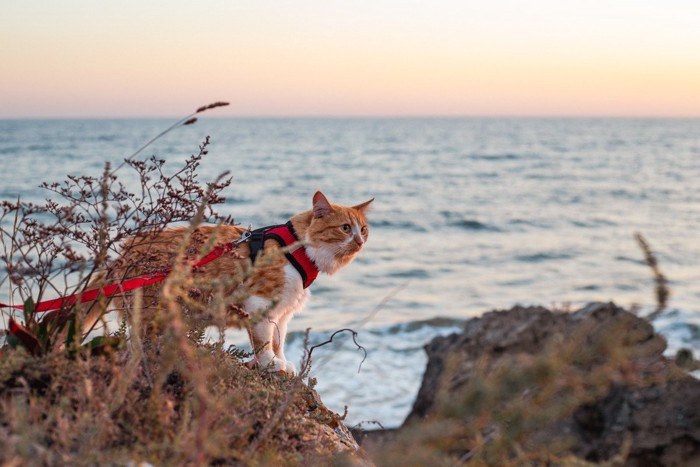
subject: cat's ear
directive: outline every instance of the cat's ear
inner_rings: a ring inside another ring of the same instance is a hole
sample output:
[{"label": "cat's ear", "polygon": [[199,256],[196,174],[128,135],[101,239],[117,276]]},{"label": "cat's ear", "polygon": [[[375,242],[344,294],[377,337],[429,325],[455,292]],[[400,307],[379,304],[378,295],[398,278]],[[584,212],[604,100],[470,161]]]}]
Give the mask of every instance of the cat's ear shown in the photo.
[{"label": "cat's ear", "polygon": [[355,206],[353,206],[353,209],[357,210],[363,213],[363,215],[369,206],[374,200],[374,198],[371,198],[371,199],[365,202]]},{"label": "cat's ear", "polygon": [[315,218],[321,218],[331,213],[332,212],[332,208],[330,203],[322,192],[317,191],[313,197],[313,213]]}]

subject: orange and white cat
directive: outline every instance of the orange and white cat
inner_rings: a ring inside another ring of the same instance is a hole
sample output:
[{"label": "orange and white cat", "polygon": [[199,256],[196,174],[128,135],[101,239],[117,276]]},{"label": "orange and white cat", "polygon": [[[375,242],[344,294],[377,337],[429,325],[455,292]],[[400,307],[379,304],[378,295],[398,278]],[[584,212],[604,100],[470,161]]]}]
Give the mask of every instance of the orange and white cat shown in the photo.
[{"label": "orange and white cat", "polygon": [[[365,214],[373,199],[352,207],[331,204],[319,190],[313,197],[312,209],[293,216],[287,224],[269,228],[262,239],[258,239],[259,253],[251,240],[236,244],[232,252],[213,260],[195,273],[200,281],[223,284],[223,294],[242,296],[241,303],[236,303],[243,313],[252,316],[262,314],[248,330],[252,347],[256,352],[255,362],[274,371],[295,372],[294,365],[285,358],[284,346],[288,323],[294,314],[302,309],[309,296],[308,286],[318,272],[332,274],[350,263],[361,250],[367,240],[369,231]],[[187,228],[174,228],[130,240],[124,245],[121,257],[100,277],[99,281],[121,280],[171,266],[181,247]],[[214,244],[234,244],[250,232],[238,226],[222,225],[218,226],[200,226],[192,233],[189,243],[188,254],[193,257],[202,254],[202,250]],[[143,295],[152,299],[143,304],[145,311],[157,309],[161,291],[160,285],[149,285]],[[255,267],[243,283],[221,281],[222,278],[238,277],[251,260],[255,261]],[[90,311],[84,321],[84,328],[90,328],[99,317],[98,311]],[[129,306],[124,300],[115,298],[113,304],[122,308]],[[279,238],[285,236],[286,243]]]}]

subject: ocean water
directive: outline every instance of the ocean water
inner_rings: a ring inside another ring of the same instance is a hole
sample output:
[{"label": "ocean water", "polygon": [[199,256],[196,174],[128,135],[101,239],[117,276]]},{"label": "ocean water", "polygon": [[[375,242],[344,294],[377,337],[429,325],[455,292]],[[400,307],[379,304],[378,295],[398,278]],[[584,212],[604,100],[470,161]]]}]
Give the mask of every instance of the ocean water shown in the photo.
[{"label": "ocean water", "polygon": [[[221,210],[243,225],[261,226],[286,221],[292,214],[310,208],[312,194],[319,188],[335,203],[354,204],[376,197],[370,216],[371,232],[365,250],[353,264],[332,277],[320,277],[313,286],[309,307],[291,321],[287,354],[297,362],[302,358],[303,330],[311,328],[311,342],[324,341],[333,331],[349,327],[358,331],[358,342],[367,349],[367,358],[345,337],[339,347],[316,349],[313,369],[321,396],[330,407],[340,412],[348,405],[348,424],[398,426],[409,411],[425,367],[422,346],[434,336],[458,331],[465,320],[491,310],[531,304],[576,308],[590,301],[613,301],[622,306],[638,305],[642,314],[654,309],[653,280],[632,234],[638,231],[648,238],[672,289],[669,311],[654,323],[669,342],[669,355],[684,346],[700,354],[700,119],[546,119],[524,118],[387,119],[205,119],[170,133],[142,154],[163,157],[174,167],[194,152],[205,136],[211,136],[210,153],[201,165],[200,177],[206,181],[229,169],[234,179]],[[0,198],[42,201],[48,194],[37,188],[41,181],[60,181],[68,174],[100,174],[106,160],[114,166],[173,122],[165,120],[0,120]],[[240,344],[245,338],[232,331],[229,341]]]}]

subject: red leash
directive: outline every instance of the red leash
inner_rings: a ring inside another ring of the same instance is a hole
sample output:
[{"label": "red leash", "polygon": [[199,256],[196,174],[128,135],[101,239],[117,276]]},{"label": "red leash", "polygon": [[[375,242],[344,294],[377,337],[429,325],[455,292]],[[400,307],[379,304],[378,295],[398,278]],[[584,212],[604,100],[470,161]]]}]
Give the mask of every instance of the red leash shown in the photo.
[{"label": "red leash", "polygon": [[[168,276],[172,268],[168,268],[163,271],[152,274],[147,274],[126,280],[120,283],[112,284],[96,289],[87,290],[81,293],[55,299],[40,302],[35,305],[34,312],[44,312],[54,310],[71,308],[76,302],[87,302],[95,300],[102,294],[107,298],[111,298],[116,295],[162,281]],[[236,244],[247,240],[249,236],[244,235],[239,241],[226,244],[215,248],[208,254],[196,263],[192,265],[192,270],[201,267],[228,252],[232,251]],[[6,308],[23,309],[23,305],[11,305],[0,303],[0,308]]]}]

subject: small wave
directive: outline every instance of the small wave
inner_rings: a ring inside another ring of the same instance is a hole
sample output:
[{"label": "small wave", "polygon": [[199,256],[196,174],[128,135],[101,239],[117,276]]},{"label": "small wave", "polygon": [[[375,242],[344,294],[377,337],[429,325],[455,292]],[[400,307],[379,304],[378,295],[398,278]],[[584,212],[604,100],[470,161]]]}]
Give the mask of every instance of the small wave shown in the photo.
[{"label": "small wave", "polygon": [[[435,336],[448,334],[461,331],[466,321],[465,319],[452,318],[448,317],[434,317],[428,319],[385,325],[357,331],[362,335],[366,333],[376,337],[387,336],[393,336],[393,339],[399,338],[403,339],[402,335],[409,334],[426,334],[422,339],[411,338],[411,345],[417,348],[419,348]],[[334,330],[313,330],[309,332],[309,339],[310,343],[314,343],[326,340],[333,334]],[[287,337],[287,341],[291,343],[296,342],[302,342],[306,337],[306,331],[291,331]],[[339,342],[350,336],[350,334],[344,335],[339,335]]]},{"label": "small wave", "polygon": [[526,219],[516,218],[508,221],[509,225],[517,226],[521,226],[541,228],[551,228],[551,225],[545,222],[537,221],[530,219]]},{"label": "small wave", "polygon": [[102,134],[104,135],[99,135],[96,139],[97,141],[102,142],[112,142],[117,140],[118,139],[118,135],[112,134]]},{"label": "small wave", "polygon": [[644,200],[649,199],[649,194],[645,192],[639,191],[635,189],[631,189],[617,188],[617,189],[612,190],[608,193],[612,199],[616,199],[639,200]]},{"label": "small wave", "polygon": [[4,148],[0,147],[0,155],[9,154],[18,154],[21,149],[21,147],[17,146],[9,146]]},{"label": "small wave", "polygon": [[54,148],[51,144],[32,144],[26,147],[30,151],[48,151]]},{"label": "small wave", "polygon": [[478,179],[482,179],[486,178],[490,179],[497,178],[501,175],[497,172],[479,172],[474,174],[474,176]]},{"label": "small wave", "polygon": [[485,160],[491,161],[504,160],[515,160],[520,159],[523,157],[516,154],[508,153],[503,154],[472,154],[468,156],[470,159]]},{"label": "small wave", "polygon": [[434,330],[448,328],[455,328],[455,331],[460,330],[464,326],[465,320],[445,317],[435,317],[429,319],[396,324],[388,327],[375,329],[369,331],[376,334],[385,334],[394,335],[398,334],[411,333],[428,329]]},{"label": "small wave", "polygon": [[430,276],[429,272],[424,269],[409,269],[405,270],[401,270],[393,272],[387,275],[390,277],[397,278],[427,278]]},{"label": "small wave", "polygon": [[700,325],[692,323],[682,322],[669,322],[663,324],[662,331],[665,333],[673,333],[678,341],[683,344],[691,344],[700,341]]},{"label": "small wave", "polygon": [[671,309],[656,317],[653,321],[654,328],[667,339],[668,344],[665,354],[670,357],[674,357],[677,351],[682,348],[691,349],[695,354],[695,358],[699,358],[700,340],[700,319],[694,310],[678,309]]},{"label": "small wave", "polygon": [[384,219],[376,221],[370,220],[370,228],[384,228],[401,229],[405,229],[418,232],[425,232],[428,230],[426,228],[416,223],[407,220],[399,221],[394,221]]},{"label": "small wave", "polygon": [[447,225],[454,227],[458,227],[462,228],[466,230],[481,231],[488,231],[497,232],[501,230],[493,225],[486,224],[474,219],[463,219],[456,221],[451,222]]},{"label": "small wave", "polygon": [[536,263],[546,261],[555,260],[570,259],[576,256],[575,254],[568,252],[538,252],[538,253],[518,255],[514,257],[518,261],[532,263]]},{"label": "small wave", "polygon": [[499,281],[496,285],[503,287],[516,287],[514,286],[521,287],[530,285],[535,281],[530,277],[526,277],[528,278],[513,279],[505,281]]},{"label": "small wave", "polygon": [[369,148],[363,152],[363,155],[372,156],[401,156],[406,155],[409,153],[404,150],[393,148]]},{"label": "small wave", "polygon": [[646,263],[642,260],[637,258],[632,258],[624,256],[617,256],[614,258],[616,262],[617,261],[624,262],[628,262],[640,265],[644,265]]},{"label": "small wave", "polygon": [[613,226],[618,225],[614,222],[602,219],[592,219],[586,220],[580,219],[570,220],[571,224],[576,227],[591,228],[604,227],[609,226]]},{"label": "small wave", "polygon": [[9,191],[3,190],[4,191],[0,191],[0,199],[6,200],[9,199],[15,199],[15,201],[20,194],[21,194],[22,190],[18,190],[14,192],[13,191]]}]

